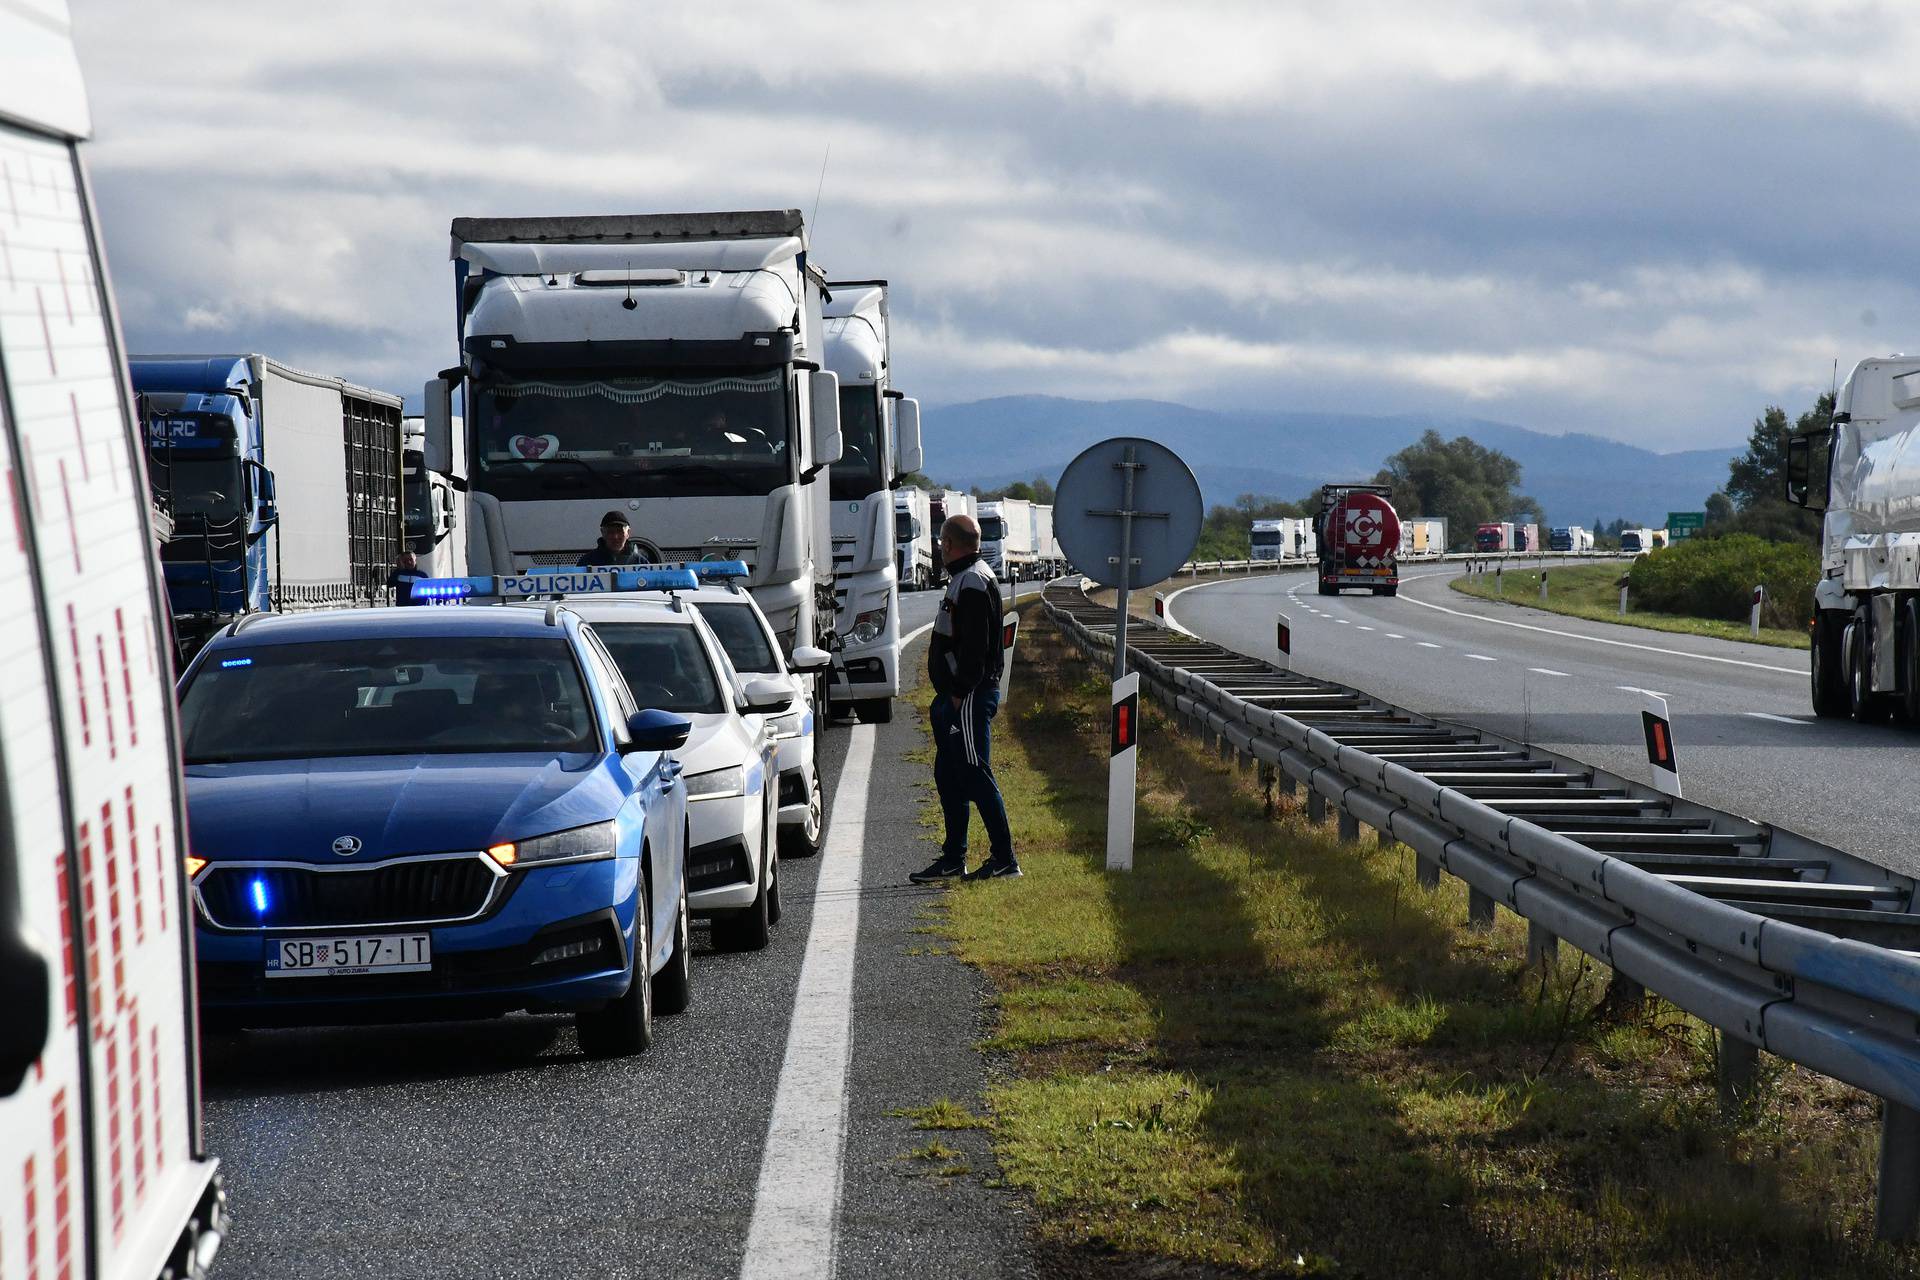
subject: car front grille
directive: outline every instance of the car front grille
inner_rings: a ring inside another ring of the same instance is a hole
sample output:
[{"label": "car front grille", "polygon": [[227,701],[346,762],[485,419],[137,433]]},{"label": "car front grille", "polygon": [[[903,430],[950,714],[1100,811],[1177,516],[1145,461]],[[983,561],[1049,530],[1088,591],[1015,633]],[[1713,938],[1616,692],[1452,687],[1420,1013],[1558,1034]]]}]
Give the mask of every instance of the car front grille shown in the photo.
[{"label": "car front grille", "polygon": [[471,918],[485,910],[502,878],[480,854],[404,860],[343,869],[313,868],[293,864],[213,866],[197,886],[200,900],[207,917],[219,928],[242,930],[379,926],[456,921]]}]

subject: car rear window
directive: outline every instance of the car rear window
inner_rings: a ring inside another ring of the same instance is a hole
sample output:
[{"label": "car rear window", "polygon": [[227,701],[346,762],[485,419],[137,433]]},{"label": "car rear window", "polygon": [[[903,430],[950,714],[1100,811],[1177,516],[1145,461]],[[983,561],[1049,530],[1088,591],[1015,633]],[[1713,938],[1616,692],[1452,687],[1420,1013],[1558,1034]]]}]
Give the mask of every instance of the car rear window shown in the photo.
[{"label": "car rear window", "polygon": [[591,626],[613,658],[639,708],[679,712],[721,713],[728,709],[717,676],[693,626],[658,623],[596,622]]},{"label": "car rear window", "polygon": [[781,673],[782,666],[751,603],[734,604],[702,604],[698,606],[737,671],[759,673]]},{"label": "car rear window", "polygon": [[599,749],[590,704],[571,648],[565,640],[437,635],[222,648],[210,654],[181,696],[186,763],[427,753],[591,752]]}]

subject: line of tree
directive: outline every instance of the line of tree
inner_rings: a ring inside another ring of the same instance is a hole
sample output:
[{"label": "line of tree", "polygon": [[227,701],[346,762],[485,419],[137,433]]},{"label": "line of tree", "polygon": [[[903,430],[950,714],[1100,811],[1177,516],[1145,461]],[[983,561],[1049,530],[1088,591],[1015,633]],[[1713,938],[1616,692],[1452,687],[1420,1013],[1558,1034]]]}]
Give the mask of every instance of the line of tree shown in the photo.
[{"label": "line of tree", "polygon": [[[1791,420],[1783,407],[1769,405],[1753,423],[1744,453],[1729,462],[1729,477],[1724,489],[1709,496],[1705,502],[1706,534],[1716,536],[1740,533],[1751,534],[1771,542],[1818,543],[1821,530],[1821,513],[1789,503],[1784,496],[1787,439],[1792,435],[1824,432],[1831,424],[1835,403],[1832,393],[1822,393],[1812,407]],[[1824,489],[1824,477],[1816,477],[1816,487]]]}]

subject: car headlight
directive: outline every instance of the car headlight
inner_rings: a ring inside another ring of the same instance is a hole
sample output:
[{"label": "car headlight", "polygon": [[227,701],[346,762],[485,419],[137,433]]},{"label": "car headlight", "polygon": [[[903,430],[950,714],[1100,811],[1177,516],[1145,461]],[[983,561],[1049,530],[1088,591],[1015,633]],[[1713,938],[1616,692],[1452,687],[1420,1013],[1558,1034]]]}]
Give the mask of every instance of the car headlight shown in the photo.
[{"label": "car headlight", "polygon": [[519,841],[501,843],[489,847],[486,852],[499,865],[510,868],[529,864],[611,857],[615,851],[617,837],[615,821],[605,821]]},{"label": "car headlight", "polygon": [[861,612],[855,618],[849,634],[851,641],[860,644],[868,644],[878,639],[884,628],[886,617],[886,610],[884,606],[879,609]]},{"label": "car headlight", "polygon": [[744,795],[745,770],[740,766],[731,766],[725,768],[688,775],[686,780],[688,801],[710,800]]},{"label": "car headlight", "polygon": [[804,718],[807,712],[803,709],[789,712],[768,720],[769,734],[776,739],[800,737],[804,732]]}]

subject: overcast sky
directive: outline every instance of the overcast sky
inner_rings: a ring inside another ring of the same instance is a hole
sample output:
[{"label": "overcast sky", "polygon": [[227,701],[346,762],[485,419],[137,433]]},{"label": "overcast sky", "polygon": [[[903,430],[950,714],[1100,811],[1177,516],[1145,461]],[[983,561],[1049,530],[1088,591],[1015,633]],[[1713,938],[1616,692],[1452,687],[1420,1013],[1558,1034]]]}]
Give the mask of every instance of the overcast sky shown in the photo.
[{"label": "overcast sky", "polygon": [[257,351],[415,396],[424,377],[455,361],[447,229],[453,216],[812,206],[830,145],[812,249],[829,274],[894,281],[897,383],[931,404],[1034,391],[1091,398],[1156,397],[1210,407],[1477,414],[1548,431],[1585,430],[1663,450],[1737,443],[1766,402],[1802,409],[1858,357],[1920,346],[1913,243],[1920,14],[1911,3],[1539,0],[1176,3],[982,0],[939,6],[844,0],[522,3],[71,0],[97,124],[90,158],[123,316],[133,351]]}]

